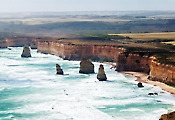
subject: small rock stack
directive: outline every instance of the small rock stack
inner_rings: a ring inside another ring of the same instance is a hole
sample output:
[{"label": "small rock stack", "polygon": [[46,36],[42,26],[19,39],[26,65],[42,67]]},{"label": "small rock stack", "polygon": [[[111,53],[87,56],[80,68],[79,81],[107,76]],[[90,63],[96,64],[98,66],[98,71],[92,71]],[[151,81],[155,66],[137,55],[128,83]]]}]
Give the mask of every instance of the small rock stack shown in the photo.
[{"label": "small rock stack", "polygon": [[140,88],[144,87],[142,83],[140,82],[136,85]]},{"label": "small rock stack", "polygon": [[107,79],[106,75],[104,71],[104,67],[101,63],[99,69],[97,76],[97,79],[100,81],[106,81]]},{"label": "small rock stack", "polygon": [[80,68],[79,73],[87,74],[92,73],[94,73],[94,64],[88,59],[87,58],[83,58],[80,63]]},{"label": "small rock stack", "polygon": [[62,75],[64,74],[62,69],[61,69],[60,65],[56,64],[56,69],[57,73],[55,74]]},{"label": "small rock stack", "polygon": [[30,49],[28,45],[25,45],[23,48],[23,53],[22,51],[21,57],[25,57],[26,58],[31,57]]}]

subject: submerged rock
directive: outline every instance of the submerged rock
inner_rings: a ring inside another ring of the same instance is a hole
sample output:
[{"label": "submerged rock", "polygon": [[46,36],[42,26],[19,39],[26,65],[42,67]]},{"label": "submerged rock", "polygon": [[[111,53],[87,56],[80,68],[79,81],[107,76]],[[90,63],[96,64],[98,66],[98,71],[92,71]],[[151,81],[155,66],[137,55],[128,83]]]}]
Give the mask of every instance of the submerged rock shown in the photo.
[{"label": "submerged rock", "polygon": [[94,65],[89,59],[85,58],[83,58],[80,63],[80,68],[79,73],[89,74],[90,73],[94,73]]},{"label": "submerged rock", "polygon": [[174,112],[170,112],[166,114],[161,115],[160,119],[158,120],[175,120],[175,110]]},{"label": "submerged rock", "polygon": [[97,75],[97,79],[100,81],[106,81],[107,79],[106,75],[104,71],[104,68],[102,64],[100,64],[99,70]]},{"label": "submerged rock", "polygon": [[31,57],[30,49],[28,45],[25,45],[23,48],[23,53],[22,51],[21,57],[27,57],[25,58]]},{"label": "submerged rock", "polygon": [[144,87],[142,83],[140,81],[137,85],[139,88]]},{"label": "submerged rock", "polygon": [[156,95],[158,95],[158,93],[148,93],[149,96]]},{"label": "submerged rock", "polygon": [[62,75],[64,74],[62,69],[61,69],[60,65],[56,64],[56,69],[57,73],[55,74]]}]

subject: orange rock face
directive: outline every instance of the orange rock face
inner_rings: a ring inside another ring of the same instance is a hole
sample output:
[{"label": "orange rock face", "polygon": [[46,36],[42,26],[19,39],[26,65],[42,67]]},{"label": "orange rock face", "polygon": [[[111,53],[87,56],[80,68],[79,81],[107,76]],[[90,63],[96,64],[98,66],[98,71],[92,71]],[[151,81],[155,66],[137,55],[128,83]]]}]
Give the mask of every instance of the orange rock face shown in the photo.
[{"label": "orange rock face", "polygon": [[119,55],[119,57],[117,69],[119,71],[132,71],[139,72],[143,72],[148,74],[150,70],[149,67],[149,57],[147,56],[141,56],[138,54],[129,54],[127,55],[123,53]]},{"label": "orange rock face", "polygon": [[170,83],[168,82],[175,83],[175,66],[170,65],[162,64],[157,61],[155,57],[151,57],[150,60],[150,72],[149,77],[151,80],[160,81],[166,83]]},{"label": "orange rock face", "polygon": [[168,114],[163,114],[159,120],[175,120],[175,110],[174,112],[166,113]]},{"label": "orange rock face", "polygon": [[81,60],[83,58],[93,58],[98,60],[102,60],[106,59],[114,61],[118,61],[118,56],[123,50],[116,47],[111,46],[107,46],[89,45],[76,45],[67,43],[63,43],[51,42],[46,41],[44,42],[38,42],[38,52],[53,54],[59,56],[64,59],[73,60]]},{"label": "orange rock face", "polygon": [[3,40],[0,41],[0,48],[7,47],[21,47],[25,45],[30,45],[33,39],[34,38],[28,37],[25,37],[21,38],[7,38]]}]

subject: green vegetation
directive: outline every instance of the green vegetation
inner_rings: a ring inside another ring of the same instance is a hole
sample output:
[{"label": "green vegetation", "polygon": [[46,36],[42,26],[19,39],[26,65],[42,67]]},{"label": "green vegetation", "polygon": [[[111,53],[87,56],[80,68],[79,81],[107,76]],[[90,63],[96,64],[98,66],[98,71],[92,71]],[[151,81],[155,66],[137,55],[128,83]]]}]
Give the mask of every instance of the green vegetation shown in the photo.
[{"label": "green vegetation", "polygon": [[164,83],[170,86],[175,87],[175,83],[169,82]]}]

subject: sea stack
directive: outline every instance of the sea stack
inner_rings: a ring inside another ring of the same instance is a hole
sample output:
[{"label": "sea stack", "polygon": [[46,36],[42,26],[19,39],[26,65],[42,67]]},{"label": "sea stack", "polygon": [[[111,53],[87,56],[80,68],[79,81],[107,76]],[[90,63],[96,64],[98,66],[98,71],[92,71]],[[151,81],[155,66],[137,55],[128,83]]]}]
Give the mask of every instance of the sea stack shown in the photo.
[{"label": "sea stack", "polygon": [[31,57],[30,49],[28,45],[25,45],[23,48],[23,53],[22,51],[21,57],[27,57],[25,58]]},{"label": "sea stack", "polygon": [[170,112],[166,114],[161,115],[160,119],[158,120],[175,120],[175,110],[174,112]]},{"label": "sea stack", "polygon": [[36,41],[32,41],[30,45],[31,49],[37,49],[37,42]]},{"label": "sea stack", "polygon": [[61,69],[60,65],[56,64],[56,69],[57,73],[55,74],[62,75],[64,74],[62,69]]},{"label": "sea stack", "polygon": [[94,73],[94,64],[88,59],[87,58],[83,58],[80,63],[80,68],[79,73],[87,74],[92,73]]},{"label": "sea stack", "polygon": [[97,76],[97,79],[100,81],[106,81],[107,79],[104,69],[104,67],[101,63],[99,69]]}]

